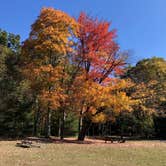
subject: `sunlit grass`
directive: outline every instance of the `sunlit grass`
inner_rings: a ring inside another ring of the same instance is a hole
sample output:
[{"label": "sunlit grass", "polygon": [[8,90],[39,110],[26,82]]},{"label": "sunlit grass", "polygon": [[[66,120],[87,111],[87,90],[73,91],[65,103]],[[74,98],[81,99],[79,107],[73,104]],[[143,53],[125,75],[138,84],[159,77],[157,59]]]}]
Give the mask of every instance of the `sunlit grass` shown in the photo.
[{"label": "sunlit grass", "polygon": [[137,141],[129,142],[122,144],[109,144],[111,143],[106,144],[102,142],[93,144],[75,144],[65,143],[61,144],[51,143],[41,143],[41,148],[34,148],[24,149],[19,147],[15,147],[16,141],[0,141],[0,166],[70,166],[129,166],[166,166],[166,142],[154,141]]}]

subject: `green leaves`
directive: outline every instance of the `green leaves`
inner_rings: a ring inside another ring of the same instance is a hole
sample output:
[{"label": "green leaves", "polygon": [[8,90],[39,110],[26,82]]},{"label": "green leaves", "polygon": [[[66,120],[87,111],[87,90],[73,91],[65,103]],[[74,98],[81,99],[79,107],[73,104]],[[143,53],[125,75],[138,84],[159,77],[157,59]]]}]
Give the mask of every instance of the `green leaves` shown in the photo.
[{"label": "green leaves", "polygon": [[14,33],[9,33],[5,31],[0,29],[0,45],[10,48],[11,50],[15,52],[19,52],[21,47],[20,46],[20,36],[18,35],[12,34]]},{"label": "green leaves", "polygon": [[141,99],[146,107],[151,108],[156,110],[156,113],[160,114],[164,114],[166,115],[165,109],[166,109],[164,104],[161,104],[165,102],[166,102],[166,62],[165,60],[161,58],[154,57],[150,59],[144,59],[137,63],[135,67],[132,67],[128,69],[125,76],[123,77],[128,77],[135,82],[135,93],[132,93],[133,98],[134,96]]}]

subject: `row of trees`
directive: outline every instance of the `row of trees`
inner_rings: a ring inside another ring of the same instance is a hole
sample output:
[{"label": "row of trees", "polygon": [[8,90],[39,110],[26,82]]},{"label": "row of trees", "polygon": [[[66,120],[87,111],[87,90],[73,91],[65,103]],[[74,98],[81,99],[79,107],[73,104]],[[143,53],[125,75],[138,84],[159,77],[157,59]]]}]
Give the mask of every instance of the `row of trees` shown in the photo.
[{"label": "row of trees", "polygon": [[43,8],[39,16],[32,26],[29,38],[20,45],[19,40],[19,36],[0,30],[0,84],[1,94],[0,117],[0,135],[20,136],[25,135],[44,135],[48,137],[51,135],[58,135],[62,140],[65,134],[78,133],[78,140],[84,140],[87,133],[96,124],[113,124],[117,127],[127,131],[127,128],[138,125],[142,126],[141,131],[144,131],[143,127],[147,127],[146,134],[148,129],[152,129],[154,113],[160,116],[164,116],[166,94],[163,93],[165,86],[166,63],[164,59],[156,58],[142,61],[135,66],[126,68],[126,64],[127,52],[119,52],[119,45],[115,42],[116,30],[110,30],[110,23],[96,18],[91,17],[82,12],[78,19],[74,19],[64,12],[50,8]]}]

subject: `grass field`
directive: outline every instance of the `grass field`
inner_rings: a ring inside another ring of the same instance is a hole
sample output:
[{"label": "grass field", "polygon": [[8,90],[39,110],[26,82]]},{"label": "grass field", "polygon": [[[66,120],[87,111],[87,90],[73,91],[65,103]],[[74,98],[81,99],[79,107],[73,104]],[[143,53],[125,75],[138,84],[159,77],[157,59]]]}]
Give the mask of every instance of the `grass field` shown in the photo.
[{"label": "grass field", "polygon": [[40,144],[41,148],[32,148],[26,149],[15,146],[16,142],[20,141],[0,141],[0,166],[166,166],[166,142],[162,141],[132,141],[121,144],[113,143],[115,144],[108,143],[106,144],[102,141],[93,141],[91,140],[85,144],[69,143],[62,143],[58,142],[50,143],[36,143]]}]

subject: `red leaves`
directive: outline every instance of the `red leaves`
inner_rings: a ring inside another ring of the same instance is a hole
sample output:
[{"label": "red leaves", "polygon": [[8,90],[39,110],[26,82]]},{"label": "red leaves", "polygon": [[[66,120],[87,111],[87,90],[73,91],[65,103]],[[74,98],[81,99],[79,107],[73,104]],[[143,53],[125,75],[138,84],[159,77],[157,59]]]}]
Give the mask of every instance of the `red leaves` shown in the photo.
[{"label": "red leaves", "polygon": [[118,45],[114,40],[116,36],[116,30],[109,30],[109,28],[111,24],[109,22],[105,21],[101,21],[88,16],[84,13],[82,12],[78,18],[78,22],[80,26],[78,34],[78,41],[77,56],[78,56],[82,66],[92,79],[96,81],[101,82],[105,80],[115,69],[119,72],[122,65],[123,67],[124,63],[124,59],[119,56],[117,56],[117,51],[119,50],[119,46]]},{"label": "red leaves", "polygon": [[[115,30],[109,31],[109,29],[110,23],[105,21],[99,21],[98,19],[94,19],[90,17],[88,17],[85,13],[81,13],[78,19],[78,23],[80,24],[79,34],[78,34],[80,42],[80,55],[84,56],[87,58],[91,58],[95,60],[97,54],[101,52],[106,53],[112,53],[118,50],[118,46],[113,40],[116,36],[116,32]],[[102,56],[101,54],[97,56]]]}]

